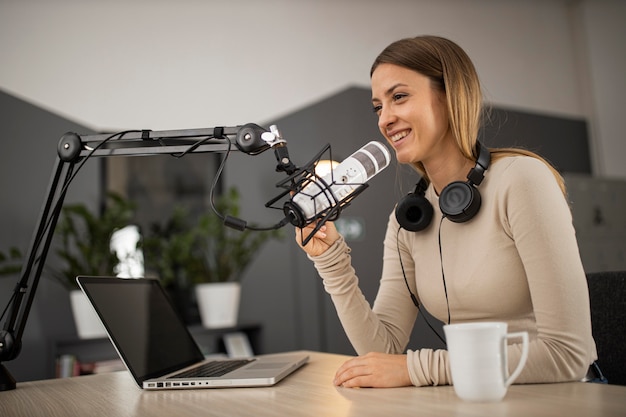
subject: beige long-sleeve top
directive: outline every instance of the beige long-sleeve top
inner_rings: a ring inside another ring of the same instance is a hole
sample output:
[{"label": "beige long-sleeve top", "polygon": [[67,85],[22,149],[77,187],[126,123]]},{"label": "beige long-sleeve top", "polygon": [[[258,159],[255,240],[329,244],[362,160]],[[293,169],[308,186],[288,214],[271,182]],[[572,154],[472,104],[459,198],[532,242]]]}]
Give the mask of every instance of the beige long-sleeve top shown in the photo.
[{"label": "beige long-sleeve top", "polygon": [[[454,223],[442,218],[436,193],[430,184],[425,197],[432,203],[435,214],[428,228],[419,232],[400,230],[394,214],[390,215],[384,246],[384,262],[380,286],[373,307],[369,305],[359,288],[357,275],[351,265],[350,250],[342,238],[321,256],[311,257],[336,308],[345,331],[358,354],[370,352],[404,353],[418,312],[409,296],[402,272],[401,260],[411,289],[429,312],[443,322],[448,320],[448,305],[452,323],[479,321],[506,321],[510,332],[528,331],[530,340],[528,361],[516,383],[543,383],[581,379],[596,356],[595,342],[592,338],[588,290],[575,236],[570,209],[552,174],[544,163],[534,158],[518,156],[503,158],[492,164],[479,188],[482,198],[482,205],[477,215],[467,223]],[[407,350],[407,365],[412,383],[417,386],[451,384],[447,351],[427,349],[411,350]],[[514,369],[521,355],[520,346],[513,341],[508,347],[509,367]],[[447,291],[447,301],[444,289],[444,278]]]}]

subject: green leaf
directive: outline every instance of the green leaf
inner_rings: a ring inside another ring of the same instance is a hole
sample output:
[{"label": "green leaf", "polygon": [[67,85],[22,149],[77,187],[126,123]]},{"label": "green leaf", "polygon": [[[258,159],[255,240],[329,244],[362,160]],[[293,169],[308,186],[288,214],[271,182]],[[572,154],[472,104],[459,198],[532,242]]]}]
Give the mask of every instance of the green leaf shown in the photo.
[{"label": "green leaf", "polygon": [[117,193],[108,193],[105,207],[100,214],[92,213],[84,203],[71,204],[64,206],[54,236],[60,240],[60,247],[55,251],[64,265],[60,271],[52,271],[53,276],[65,286],[71,289],[77,288],[75,280],[76,275],[113,275],[115,267],[120,261],[117,256],[110,248],[110,240],[115,231],[131,224],[134,216],[135,205]]},{"label": "green leaf", "polygon": [[[212,211],[208,211],[194,219],[184,207],[177,207],[170,218],[163,224],[154,224],[149,228],[150,232],[142,242],[146,269],[153,269],[166,285],[188,285],[194,283],[240,280],[243,273],[257,255],[259,250],[268,240],[282,238],[281,231],[239,231],[226,227],[218,216]],[[239,213],[239,193],[235,187],[231,187],[214,202],[218,212],[237,217]]]}]

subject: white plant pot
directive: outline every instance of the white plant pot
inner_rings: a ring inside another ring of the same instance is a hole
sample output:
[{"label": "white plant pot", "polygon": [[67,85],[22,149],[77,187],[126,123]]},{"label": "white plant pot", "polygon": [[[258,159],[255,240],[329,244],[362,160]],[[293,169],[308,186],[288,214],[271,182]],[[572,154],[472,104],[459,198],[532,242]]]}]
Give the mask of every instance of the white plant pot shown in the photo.
[{"label": "white plant pot", "polygon": [[82,339],[98,338],[107,336],[106,331],[100,320],[85,294],[80,290],[72,290],[70,293],[70,302],[78,336]]},{"label": "white plant pot", "polygon": [[206,328],[217,328],[234,327],[237,323],[240,302],[241,286],[239,282],[224,282],[222,283],[206,283],[196,285],[195,289],[197,302],[202,324]]}]

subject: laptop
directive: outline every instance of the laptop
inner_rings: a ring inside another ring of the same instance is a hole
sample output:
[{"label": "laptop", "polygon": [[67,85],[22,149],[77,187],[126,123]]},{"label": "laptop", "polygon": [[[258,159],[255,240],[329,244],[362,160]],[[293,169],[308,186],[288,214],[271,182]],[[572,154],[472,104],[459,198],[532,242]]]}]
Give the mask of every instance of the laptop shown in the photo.
[{"label": "laptop", "polygon": [[120,357],[140,388],[148,390],[163,389],[192,389],[203,388],[272,386],[308,362],[309,356],[303,353],[288,353],[246,358],[206,358],[172,304],[158,280],[150,278],[126,278],[79,276],[76,281],[88,298],[103,324],[111,341]]}]

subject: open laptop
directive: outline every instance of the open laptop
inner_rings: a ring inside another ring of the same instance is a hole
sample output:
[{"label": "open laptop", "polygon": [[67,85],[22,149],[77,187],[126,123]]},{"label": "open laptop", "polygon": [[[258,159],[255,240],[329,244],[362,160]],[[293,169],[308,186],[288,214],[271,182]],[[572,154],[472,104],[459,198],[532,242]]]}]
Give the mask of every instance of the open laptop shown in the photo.
[{"label": "open laptop", "polygon": [[[77,282],[90,301],[101,320],[117,352],[139,386],[145,389],[175,389],[268,386],[273,385],[306,363],[309,357],[302,353],[289,353],[247,358],[206,359],[158,281],[150,278],[126,278],[78,276]],[[205,374],[206,367],[213,373]]]}]

